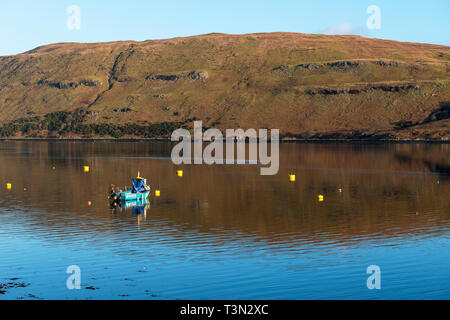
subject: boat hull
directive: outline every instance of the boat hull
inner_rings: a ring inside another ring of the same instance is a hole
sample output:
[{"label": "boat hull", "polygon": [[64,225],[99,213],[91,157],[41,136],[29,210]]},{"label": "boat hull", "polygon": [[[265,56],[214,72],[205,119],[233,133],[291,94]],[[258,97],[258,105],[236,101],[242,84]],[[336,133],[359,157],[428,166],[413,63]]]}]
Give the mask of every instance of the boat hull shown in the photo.
[{"label": "boat hull", "polygon": [[120,194],[120,201],[129,201],[142,200],[147,199],[150,193],[150,191],[148,191],[141,193],[133,193],[130,191],[125,191]]},{"label": "boat hull", "polygon": [[144,198],[146,199],[135,200],[127,201],[122,201],[120,204],[121,207],[126,208],[130,208],[141,207],[150,206],[150,202],[148,198]]}]

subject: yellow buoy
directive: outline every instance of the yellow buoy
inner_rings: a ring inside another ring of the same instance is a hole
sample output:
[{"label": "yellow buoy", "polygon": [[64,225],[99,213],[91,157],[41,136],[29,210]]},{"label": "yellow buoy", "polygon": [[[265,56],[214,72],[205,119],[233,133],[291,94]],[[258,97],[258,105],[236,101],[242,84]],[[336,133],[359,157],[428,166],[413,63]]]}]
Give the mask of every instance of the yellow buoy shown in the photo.
[{"label": "yellow buoy", "polygon": [[318,195],[318,201],[320,202],[324,201],[324,196],[322,195]]},{"label": "yellow buoy", "polygon": [[160,197],[160,190],[155,190],[155,195],[156,197]]},{"label": "yellow buoy", "polygon": [[12,184],[11,183],[7,183],[6,186],[6,187],[9,191],[12,187]]},{"label": "yellow buoy", "polygon": [[291,182],[295,182],[296,176],[293,174],[289,174],[289,181]]},{"label": "yellow buoy", "polygon": [[183,175],[183,171],[182,170],[178,170],[177,172],[177,176],[180,177],[184,176]]},{"label": "yellow buoy", "polygon": [[85,166],[83,167],[84,171],[85,172],[89,172],[90,169],[89,166]]}]

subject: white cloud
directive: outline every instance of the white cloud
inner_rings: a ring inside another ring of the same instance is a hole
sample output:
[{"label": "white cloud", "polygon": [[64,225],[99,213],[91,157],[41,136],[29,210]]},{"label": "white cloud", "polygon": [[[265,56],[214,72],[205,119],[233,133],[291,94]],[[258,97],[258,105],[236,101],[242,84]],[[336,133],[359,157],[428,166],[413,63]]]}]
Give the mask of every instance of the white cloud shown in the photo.
[{"label": "white cloud", "polygon": [[353,35],[370,36],[370,33],[368,29],[364,27],[353,27],[350,22],[343,22],[338,24],[328,27],[330,28],[325,29],[323,33],[325,34],[334,35]]}]

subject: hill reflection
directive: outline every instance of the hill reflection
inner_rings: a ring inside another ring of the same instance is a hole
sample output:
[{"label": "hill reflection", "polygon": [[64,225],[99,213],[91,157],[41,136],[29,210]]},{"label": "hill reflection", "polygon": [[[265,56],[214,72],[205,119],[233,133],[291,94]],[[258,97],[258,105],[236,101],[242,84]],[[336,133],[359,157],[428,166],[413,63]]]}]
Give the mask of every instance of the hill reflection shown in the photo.
[{"label": "hill reflection", "polygon": [[[71,240],[75,237],[108,236],[134,231],[138,221],[140,232],[160,232],[175,237],[208,236],[210,247],[220,243],[226,239],[232,241],[244,237],[288,247],[306,239],[312,242],[332,241],[343,242],[367,239],[391,239],[413,235],[425,236],[448,231],[450,214],[449,144],[280,144],[280,172],[274,176],[259,176],[259,167],[254,165],[193,165],[175,166],[170,160],[171,143],[150,142],[50,142],[0,142],[0,182],[12,182],[13,190],[1,192],[0,201],[0,213],[14,212],[16,220],[40,232],[46,228],[62,239]],[[153,194],[156,189],[161,190],[161,198],[150,197],[151,206],[145,206],[145,215],[133,215],[134,210],[111,210],[107,198],[111,185],[127,186],[138,171],[149,180]],[[296,183],[288,182],[288,173],[296,173]],[[177,177],[176,171],[179,167],[184,170],[183,178]],[[90,173],[82,172],[83,165],[90,165]],[[316,200],[318,193],[324,195],[323,203]]]}]

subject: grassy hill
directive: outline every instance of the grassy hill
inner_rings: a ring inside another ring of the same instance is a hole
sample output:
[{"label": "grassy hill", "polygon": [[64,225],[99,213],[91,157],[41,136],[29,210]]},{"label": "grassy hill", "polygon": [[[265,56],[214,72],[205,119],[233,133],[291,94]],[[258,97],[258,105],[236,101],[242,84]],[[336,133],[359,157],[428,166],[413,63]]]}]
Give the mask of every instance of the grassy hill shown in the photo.
[{"label": "grassy hill", "polygon": [[0,57],[0,137],[167,137],[176,127],[191,127],[193,118],[203,120],[204,127],[229,128],[279,128],[283,138],[331,138],[450,139],[450,47],[364,38],[357,36],[338,36],[285,33],[267,33],[240,35],[210,34],[191,37],[135,42],[129,41],[91,44],[65,43],[43,46],[19,55]]}]

